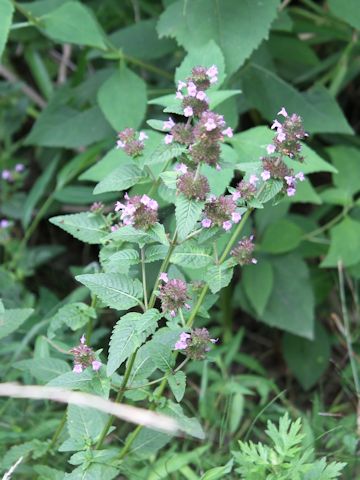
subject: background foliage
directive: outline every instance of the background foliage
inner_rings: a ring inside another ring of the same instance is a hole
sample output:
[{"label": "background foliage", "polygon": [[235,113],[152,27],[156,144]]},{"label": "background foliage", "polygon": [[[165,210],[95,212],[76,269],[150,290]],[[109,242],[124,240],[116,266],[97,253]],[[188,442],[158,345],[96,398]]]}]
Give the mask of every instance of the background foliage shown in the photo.
[{"label": "background foliage", "polygon": [[[221,194],[229,183],[239,180],[239,172],[255,172],[273,135],[268,126],[281,106],[301,115],[310,138],[304,148],[306,181],[300,184],[296,196],[255,212],[248,230],[256,233],[258,266],[245,266],[221,292],[204,322],[222,340],[209,361],[187,365],[188,387],[184,400],[189,412],[203,425],[207,439],[200,441],[188,437],[168,443],[163,434],[144,430],[132,446],[136,454],[123,467],[124,478],[214,478],[255,478],[228,463],[239,440],[266,441],[265,426],[267,419],[277,420],[286,411],[303,420],[304,445],[339,462],[347,462],[343,478],[358,478],[359,332],[358,280],[360,276],[360,182],[359,117],[360,11],[357,0],[298,1],[258,0],[179,0],[116,2],[45,0],[22,2],[0,0],[0,93],[1,169],[12,171],[13,181],[1,180],[1,217],[10,221],[10,228],[0,228],[2,264],[0,271],[0,334],[1,376],[3,380],[66,386],[101,393],[109,389],[106,380],[95,385],[92,378],[82,377],[83,386],[74,386],[69,364],[45,338],[56,339],[60,349],[77,344],[79,335],[94,315],[87,288],[90,274],[96,273],[101,230],[85,213],[95,200],[112,205],[121,190],[130,189],[132,194],[148,192],[149,184],[143,183],[141,171],[125,153],[114,148],[116,132],[126,127],[143,128],[149,136],[142,164],[158,168],[169,154],[157,148],[161,134],[148,128],[145,118],[165,118],[162,109],[172,111],[174,82],[187,76],[193,64],[217,64],[220,89],[211,96],[211,107],[222,114],[236,132],[225,155],[228,166],[221,171],[205,170],[213,193]],[[0,446],[3,472],[23,454],[30,459],[18,468],[24,478],[59,479],[75,468],[66,478],[115,478],[119,471],[113,466],[106,466],[107,454],[95,461],[81,451],[69,457],[84,428],[89,439],[97,440],[107,418],[73,406],[67,410],[67,431],[55,436],[65,409],[46,401],[40,404],[23,400],[1,400]],[[104,309],[91,334],[93,344],[106,350],[116,315]],[[177,250],[172,263],[190,270],[192,278],[202,278],[207,265],[185,265],[184,252]],[[129,355],[119,351],[114,334],[109,347],[117,350],[117,358],[108,363],[108,372],[114,372]],[[170,387],[177,400],[184,395],[182,372]],[[106,303],[112,308],[123,309],[133,306],[117,298]],[[117,258],[117,267],[131,264],[132,252]],[[156,198],[166,210],[168,192],[160,189]],[[327,472],[298,478],[337,478]],[[150,262],[149,273],[155,278],[159,264]],[[134,280],[131,288],[135,299],[140,288]],[[132,429],[123,426],[120,443]],[[25,172],[15,172],[16,164],[25,164]],[[93,465],[83,477],[83,465]],[[151,251],[154,261],[160,258],[157,251]],[[128,393],[127,402],[137,400]]]}]

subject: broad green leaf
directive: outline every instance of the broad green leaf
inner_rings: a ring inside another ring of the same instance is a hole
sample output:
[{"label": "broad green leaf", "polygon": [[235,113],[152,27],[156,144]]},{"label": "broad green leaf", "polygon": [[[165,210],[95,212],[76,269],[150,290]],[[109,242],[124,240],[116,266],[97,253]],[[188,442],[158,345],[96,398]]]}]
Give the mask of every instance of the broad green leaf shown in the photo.
[{"label": "broad green leaf", "polygon": [[99,194],[107,192],[119,192],[127,189],[131,187],[138,182],[144,175],[141,169],[135,165],[129,164],[117,168],[109,174],[101,181],[97,185],[94,190],[94,194]]},{"label": "broad green leaf", "polygon": [[231,459],[226,465],[218,467],[215,467],[211,469],[206,472],[202,476],[200,480],[218,480],[226,478],[224,475],[229,473],[232,471],[233,463],[233,459]]},{"label": "broad green leaf", "polygon": [[33,452],[37,452],[37,457],[43,456],[46,451],[48,447],[48,442],[41,442],[38,438],[30,441],[12,446],[11,448],[7,450],[2,459],[1,467],[7,469],[14,465],[17,460],[21,457],[30,456]]},{"label": "broad green leaf", "polygon": [[107,375],[111,376],[121,365],[145,340],[147,336],[154,332],[158,321],[161,316],[157,309],[151,309],[143,314],[132,312],[125,315],[117,322],[113,330],[110,343],[109,352],[109,356],[107,366]]},{"label": "broad green leaf", "polygon": [[322,202],[334,205],[338,205],[345,206],[351,204],[352,200],[351,196],[347,192],[342,189],[338,188],[327,188],[327,189],[323,191],[319,194],[322,201]]},{"label": "broad green leaf", "polygon": [[69,372],[70,368],[68,364],[63,360],[52,358],[47,358],[45,359],[33,359],[23,360],[15,363],[14,366],[16,368],[24,371],[28,371],[34,378],[40,382],[46,383],[62,374]]},{"label": "broad green leaf", "polygon": [[213,260],[210,249],[198,246],[196,242],[191,242],[189,241],[176,247],[171,257],[171,263],[179,265],[183,267],[194,268],[202,268],[210,264]]},{"label": "broad green leaf", "polygon": [[70,437],[76,440],[82,440],[84,443],[89,440],[95,441],[101,433],[107,422],[108,415],[95,409],[87,407],[81,407],[76,405],[70,404],[67,411],[67,427]]},{"label": "broad green leaf", "polygon": [[24,308],[22,309],[10,309],[0,312],[0,339],[4,338],[17,330],[30,316],[34,310],[30,308]]},{"label": "broad green leaf", "polygon": [[134,455],[136,459],[137,458],[144,459],[152,456],[159,450],[169,443],[172,437],[162,432],[151,430],[147,428],[143,428],[140,432],[136,437],[131,446],[130,453]]},{"label": "broad green leaf", "polygon": [[184,195],[180,195],[176,198],[175,205],[175,213],[178,235],[180,240],[185,239],[190,232],[194,229],[196,224],[200,219],[203,207],[203,203],[194,200],[190,200],[183,196]]},{"label": "broad green leaf", "polygon": [[105,305],[115,309],[122,310],[132,308],[140,303],[143,295],[142,286],[139,280],[133,280],[122,274],[110,273],[98,273],[96,274],[86,274],[75,276],[76,280],[88,287],[92,293],[98,296],[102,300]]},{"label": "broad green leaf", "polygon": [[276,0],[269,0],[265,2],[255,2],[251,0],[223,0],[219,3],[215,0],[193,0],[190,5],[186,0],[179,0],[169,5],[160,17],[158,25],[159,37],[168,36],[173,38],[188,51],[193,51],[205,45],[211,40],[215,41],[224,54],[227,74],[231,74],[235,72],[258,46],[263,39],[267,38],[271,23],[277,17],[277,8],[280,3]]},{"label": "broad green leaf", "polygon": [[132,242],[142,244],[148,242],[152,242],[153,240],[151,236],[146,232],[142,230],[139,230],[131,226],[124,226],[107,235],[104,239],[105,242],[112,241],[121,241]]},{"label": "broad green leaf", "polygon": [[146,97],[146,85],[142,79],[123,65],[114,74],[104,82],[98,93],[98,102],[101,109],[107,119],[114,129],[120,131],[128,127],[137,129],[142,122],[145,114],[147,98]]},{"label": "broad green leaf", "polygon": [[145,261],[146,263],[150,263],[156,261],[163,260],[165,257],[167,253],[168,249],[166,246],[162,245],[151,245],[146,248],[145,253]]},{"label": "broad green leaf", "polygon": [[173,454],[173,452],[170,452],[161,456],[158,460],[151,465],[151,472],[147,479],[148,480],[160,480],[164,479],[168,480],[171,476],[172,473],[181,472],[182,467],[198,461],[198,460],[210,447],[206,445],[195,449],[188,452]]},{"label": "broad green leaf", "polygon": [[273,254],[278,254],[288,252],[295,249],[301,242],[304,232],[298,225],[286,219],[281,219],[276,222],[270,224],[265,231],[261,240],[261,250]]},{"label": "broad green leaf", "polygon": [[75,148],[87,146],[102,140],[111,134],[111,130],[100,109],[96,106],[80,111],[74,109],[66,106],[60,106],[54,102],[41,112],[25,142],[28,145],[36,145],[50,147],[54,147]]},{"label": "broad green leaf", "polygon": [[[274,133],[270,128],[263,126],[258,126],[235,135],[230,141],[238,155],[240,162],[237,166],[240,170],[252,172],[261,167],[260,157],[266,156],[266,146],[271,143],[274,137]],[[304,163],[290,162],[288,164],[296,173],[300,171],[306,174],[322,171],[336,173],[337,171],[335,167],[324,160],[313,150],[304,143],[302,146],[302,153],[305,159]]]},{"label": "broad green leaf", "polygon": [[122,149],[114,148],[108,152],[94,165],[80,175],[79,180],[87,180],[95,182],[99,182],[117,168],[121,166],[134,165],[133,159],[126,154]]},{"label": "broad green leaf", "polygon": [[216,293],[229,284],[232,278],[233,274],[233,268],[229,266],[225,263],[222,264],[209,266],[206,271],[206,275],[205,277],[210,289],[212,293]]},{"label": "broad green leaf", "polygon": [[260,317],[263,322],[269,325],[309,339],[313,339],[314,317],[314,295],[310,281],[309,272],[306,263],[296,255],[292,254],[288,254],[271,258],[274,275],[274,281],[272,291],[264,312]]},{"label": "broad green leaf", "polygon": [[39,474],[38,480],[63,480],[64,478],[65,473],[62,471],[53,468],[46,465],[34,465],[34,471],[38,474]]},{"label": "broad green leaf", "polygon": [[341,19],[348,23],[357,30],[360,31],[360,17],[359,4],[357,0],[346,0],[345,2],[341,0],[328,0],[327,4],[330,8],[330,11]]},{"label": "broad green leaf", "polygon": [[220,86],[223,82],[225,78],[225,64],[224,57],[218,45],[211,39],[209,42],[196,49],[190,51],[186,56],[180,66],[176,70],[175,77],[176,83],[180,80],[184,81],[187,78],[191,76],[192,67],[200,65],[207,68],[211,67],[212,65],[216,65],[218,69],[218,81],[216,86]]},{"label": "broad green leaf", "polygon": [[5,46],[10,29],[11,25],[14,8],[13,3],[9,0],[2,0],[0,3],[0,61],[2,56]]},{"label": "broad green leaf", "polygon": [[331,228],[330,233],[331,241],[329,250],[326,256],[322,262],[320,267],[336,267],[340,260],[345,267],[354,265],[360,261],[360,222],[352,219],[351,217],[347,216],[338,224]]},{"label": "broad green leaf", "polygon": [[140,259],[138,251],[131,249],[123,249],[105,258],[101,258],[101,264],[104,269],[105,273],[128,273],[131,266],[139,263]]},{"label": "broad green leaf", "polygon": [[315,385],[328,366],[329,364],[331,349],[330,339],[324,327],[318,322],[315,325],[315,335],[313,340],[304,339],[287,333],[283,336],[282,345],[284,357],[289,368],[305,390],[308,390]]},{"label": "broad green leaf", "polygon": [[158,133],[153,132],[153,136],[156,135],[157,142],[156,146],[151,149],[149,148],[144,150],[143,156],[140,161],[141,165],[150,165],[167,162],[171,159],[179,157],[186,151],[186,147],[182,145],[175,143],[169,144],[171,145],[166,145],[163,140],[164,137],[159,135]]},{"label": "broad green leaf", "polygon": [[242,274],[242,279],[245,292],[252,306],[255,310],[257,314],[261,316],[263,314],[273,288],[274,276],[271,263],[262,258],[256,265],[247,265],[243,267]]},{"label": "broad green leaf", "polygon": [[108,232],[106,231],[107,227],[103,217],[99,214],[88,212],[81,212],[79,213],[66,215],[62,215],[50,218],[50,222],[62,229],[76,238],[86,243],[93,244],[100,244]]},{"label": "broad green leaf", "polygon": [[71,1],[67,1],[57,9],[52,11],[42,18],[42,25],[47,35],[51,38],[57,41],[67,43],[73,43],[79,45],[86,45],[105,50],[106,46],[105,39],[100,27],[94,15],[91,10],[80,2]]},{"label": "broad green leaf", "polygon": [[291,203],[312,203],[318,205],[323,203],[320,195],[316,191],[309,180],[310,179],[304,179],[306,181],[298,182],[296,186],[296,194],[292,197],[288,197],[285,199]]},{"label": "broad green leaf", "polygon": [[93,373],[89,368],[80,373],[76,373],[72,371],[67,372],[60,375],[54,378],[48,382],[48,386],[58,387],[62,387],[68,389],[76,389],[84,391],[88,390],[88,386],[93,378]]},{"label": "broad green leaf", "polygon": [[178,173],[175,171],[166,171],[164,172],[163,172],[159,175],[161,179],[166,187],[174,191],[177,187],[177,183]]},{"label": "broad green leaf", "polygon": [[182,399],[184,395],[186,386],[186,376],[184,372],[180,370],[173,375],[168,376],[168,382],[171,390],[174,395],[177,402],[181,402]]},{"label": "broad green leaf", "polygon": [[287,83],[271,71],[264,68],[256,64],[251,64],[242,72],[242,84],[244,93],[250,104],[259,110],[268,121],[272,121],[282,106],[286,108],[289,113],[298,113],[303,119],[305,130],[314,133],[334,133],[353,134],[353,130],[348,123],[337,102],[324,87],[316,86],[304,93],[300,93],[294,87]]},{"label": "broad green leaf", "polygon": [[360,150],[353,147],[342,145],[327,148],[327,152],[338,173],[333,175],[333,184],[337,187],[344,193],[351,197],[360,190],[360,187],[358,179],[360,178]]},{"label": "broad green leaf", "polygon": [[160,370],[165,373],[171,372],[175,364],[175,360],[173,354],[173,346],[168,344],[162,344],[154,339],[153,338],[153,342],[149,342],[149,348],[151,355],[152,361],[156,368]]},{"label": "broad green leaf", "polygon": [[[277,195],[283,188],[283,182],[279,180],[270,179],[264,183],[261,189],[252,203],[251,206],[258,208],[261,204],[269,201]],[[253,204],[255,200],[257,203]]]},{"label": "broad green leaf", "polygon": [[204,439],[205,435],[203,430],[197,418],[193,417],[187,417],[184,413],[182,408],[180,405],[168,400],[164,408],[160,410],[162,414],[163,413],[175,418],[179,425],[181,430],[189,435],[199,439]]},{"label": "broad green leaf", "polygon": [[64,324],[70,328],[71,330],[75,331],[84,326],[88,323],[91,318],[93,319],[96,318],[96,311],[91,307],[84,303],[80,302],[75,302],[62,306],[58,311],[50,320],[50,324],[48,330],[48,334],[49,338],[53,338],[57,330],[61,328]]},{"label": "broad green leaf", "polygon": [[31,189],[27,196],[26,200],[22,214],[22,223],[25,228],[29,225],[33,211],[35,207],[44,194],[49,184],[53,180],[54,172],[55,172],[59,162],[59,157],[55,157],[49,164],[42,174],[38,178]]}]

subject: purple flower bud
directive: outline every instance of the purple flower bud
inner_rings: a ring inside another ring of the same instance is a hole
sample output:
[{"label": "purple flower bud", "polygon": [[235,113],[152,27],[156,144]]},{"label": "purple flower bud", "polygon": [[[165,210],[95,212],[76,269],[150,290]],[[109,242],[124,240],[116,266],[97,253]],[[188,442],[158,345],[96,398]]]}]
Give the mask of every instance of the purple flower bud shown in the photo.
[{"label": "purple flower bud", "polygon": [[166,283],[159,285],[159,293],[158,295],[161,301],[161,308],[164,313],[169,312],[172,317],[176,316],[177,311],[185,306],[189,298],[187,292],[187,283],[180,279],[169,279]]},{"label": "purple flower bud", "polygon": [[187,171],[178,178],[177,183],[177,187],[180,193],[181,193],[187,198],[193,200],[204,201],[207,194],[210,190],[209,184],[207,178],[203,175],[198,175],[196,176],[195,172]]},{"label": "purple flower bud", "polygon": [[93,361],[92,362],[92,368],[94,371],[98,371],[101,368],[102,364],[100,361],[96,360],[95,360]]},{"label": "purple flower bud", "polygon": [[141,155],[144,148],[143,140],[147,139],[148,137],[144,132],[140,132],[140,133],[137,139],[137,134],[135,130],[131,128],[127,128],[118,134],[117,148],[120,148],[124,150],[126,154],[134,158],[135,158]]},{"label": "purple flower bud", "polygon": [[217,339],[211,339],[208,330],[205,328],[198,328],[191,331],[191,333],[182,332],[179,338],[174,347],[175,350],[181,350],[183,354],[192,359],[197,360],[202,360],[206,358],[206,354],[210,349],[211,344],[217,343]]},{"label": "purple flower bud", "polygon": [[222,131],[222,134],[230,138],[234,137],[233,136],[233,130],[230,127],[226,128],[226,129]]},{"label": "purple flower bud", "polygon": [[296,192],[296,189],[294,187],[291,187],[287,188],[287,195],[290,197],[294,196]]},{"label": "purple flower bud", "polygon": [[243,237],[234,248],[230,251],[231,256],[235,259],[238,264],[242,266],[244,265],[253,263],[254,265],[258,261],[254,258],[252,256],[255,246],[253,242],[253,236],[248,237]]},{"label": "purple flower bud", "polygon": [[184,163],[180,163],[175,166],[175,171],[185,174],[186,172],[187,174],[188,168]]}]

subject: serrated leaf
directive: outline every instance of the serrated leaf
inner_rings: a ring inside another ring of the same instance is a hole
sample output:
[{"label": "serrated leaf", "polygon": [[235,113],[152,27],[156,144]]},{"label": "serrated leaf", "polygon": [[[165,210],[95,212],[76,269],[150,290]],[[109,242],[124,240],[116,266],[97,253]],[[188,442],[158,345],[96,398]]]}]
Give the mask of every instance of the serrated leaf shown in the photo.
[{"label": "serrated leaf", "polygon": [[47,383],[48,386],[57,387],[62,387],[68,389],[78,389],[83,391],[87,391],[87,385],[89,385],[93,378],[93,375],[90,369],[86,369],[80,373],[76,373],[72,371],[67,372],[60,375],[54,378]]},{"label": "serrated leaf", "polygon": [[120,241],[138,243],[141,245],[153,241],[150,235],[146,232],[142,230],[137,229],[131,226],[123,226],[107,235],[103,240],[105,243],[110,241]]},{"label": "serrated leaf", "polygon": [[81,407],[76,405],[70,404],[67,411],[67,427],[70,437],[76,440],[83,440],[84,442],[89,439],[95,441],[101,433],[107,422],[109,416],[98,410],[87,407]]},{"label": "serrated leaf", "polygon": [[110,273],[98,273],[96,274],[86,274],[75,276],[76,280],[88,287],[92,293],[98,296],[106,306],[120,310],[126,310],[140,304],[143,294],[141,282],[137,279],[133,280],[122,274]]},{"label": "serrated leaf", "polygon": [[167,162],[172,159],[180,156],[186,151],[186,147],[182,145],[175,143],[168,145],[162,142],[150,152],[144,155],[141,159],[141,165],[149,165]]},{"label": "serrated leaf", "polygon": [[171,372],[175,362],[172,346],[160,343],[154,339],[149,344],[149,349],[151,353],[152,362],[158,369],[165,373]]},{"label": "serrated leaf", "polygon": [[204,439],[205,435],[203,430],[198,420],[194,417],[190,418],[185,415],[181,406],[169,400],[168,400],[165,407],[160,411],[163,413],[175,418],[179,425],[180,429],[189,435],[200,439]]},{"label": "serrated leaf", "polygon": [[102,265],[104,269],[105,273],[128,273],[131,266],[139,263],[140,259],[138,251],[131,249],[123,249],[101,260]]},{"label": "serrated leaf", "polygon": [[210,264],[213,260],[210,249],[198,246],[195,242],[185,242],[185,243],[176,247],[171,257],[171,263],[194,269],[202,268]]},{"label": "serrated leaf", "polygon": [[109,356],[107,366],[107,375],[111,376],[131,354],[135,352],[135,351],[155,329],[157,322],[161,316],[157,309],[151,309],[143,314],[132,312],[125,315],[115,324],[111,338],[109,350]]},{"label": "serrated leaf", "polygon": [[163,260],[166,256],[168,249],[165,245],[151,245],[146,248],[145,253],[145,261],[146,263],[150,263],[156,261]]},{"label": "serrated leaf", "polygon": [[227,264],[222,264],[220,265],[213,265],[208,267],[206,271],[206,280],[212,293],[216,293],[229,284],[232,278],[233,272],[233,268],[228,266]]},{"label": "serrated leaf", "polygon": [[164,225],[163,225],[159,223],[156,223],[153,225],[146,231],[149,236],[155,241],[160,243],[166,246],[169,246],[169,241],[165,231]]},{"label": "serrated leaf", "polygon": [[75,213],[77,214],[62,215],[50,218],[49,221],[73,236],[74,237],[86,243],[93,244],[99,244],[108,233],[106,230],[106,225],[101,215],[89,212]]},{"label": "serrated leaf", "polygon": [[94,189],[93,194],[99,194],[109,192],[119,192],[127,189],[139,182],[144,175],[142,171],[138,166],[130,164],[124,165],[116,169],[109,174],[101,181],[98,184]]},{"label": "serrated leaf", "polygon": [[177,185],[177,181],[178,173],[175,171],[167,171],[163,172],[159,175],[163,182],[166,187],[171,189],[174,190],[176,189]]},{"label": "serrated leaf", "polygon": [[33,377],[39,381],[45,383],[62,374],[69,372],[70,368],[66,362],[62,360],[49,357],[45,359],[33,359],[23,360],[15,363],[14,367],[21,370],[30,372]]},{"label": "serrated leaf", "polygon": [[186,238],[189,233],[191,233],[199,219],[200,219],[204,203],[193,200],[190,200],[181,195],[176,199],[175,206],[175,213],[178,235],[179,239],[182,240]]},{"label": "serrated leaf", "polygon": [[[271,223],[266,229],[261,240],[261,250],[269,253],[276,254],[285,253],[295,249],[301,243],[304,233],[302,229],[296,224],[286,219],[282,219]],[[282,235],[278,235],[280,231]]]},{"label": "serrated leaf", "polygon": [[86,304],[81,302],[75,302],[62,306],[59,310],[50,320],[50,324],[48,330],[48,334],[49,338],[53,338],[55,336],[55,332],[64,324],[66,325],[74,331],[78,330],[88,322],[90,318],[96,318],[96,313],[94,309]]},{"label": "serrated leaf", "polygon": [[186,386],[186,376],[184,372],[180,370],[173,375],[168,376],[168,382],[172,392],[174,395],[177,402],[181,402],[182,399],[184,395]]},{"label": "serrated leaf", "polygon": [[270,200],[276,196],[283,188],[283,182],[279,180],[269,179],[268,181],[264,182],[264,183],[256,198],[259,202],[264,203],[268,202]]},{"label": "serrated leaf", "polygon": [[30,308],[25,308],[23,309],[8,309],[0,313],[0,339],[1,339],[16,331],[30,316],[34,310]]}]

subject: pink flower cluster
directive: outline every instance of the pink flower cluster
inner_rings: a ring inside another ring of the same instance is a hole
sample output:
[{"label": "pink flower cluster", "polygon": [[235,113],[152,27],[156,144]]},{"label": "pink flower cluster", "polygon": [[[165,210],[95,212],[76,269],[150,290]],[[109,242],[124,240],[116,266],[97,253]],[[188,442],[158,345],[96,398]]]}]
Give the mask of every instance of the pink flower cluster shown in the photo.
[{"label": "pink flower cluster", "polygon": [[233,249],[232,249],[230,253],[237,263],[242,266],[246,264],[256,264],[258,260],[252,256],[255,246],[253,242],[253,234],[249,237],[243,237]]},{"label": "pink flower cluster", "polygon": [[144,140],[148,139],[148,135],[143,132],[137,133],[133,128],[127,128],[118,134],[117,149],[122,148],[126,154],[134,158],[135,158],[141,155],[144,148]]},{"label": "pink flower cluster", "polygon": [[230,230],[232,226],[240,221],[241,215],[236,209],[236,204],[233,196],[227,195],[229,196],[222,195],[217,197],[211,194],[205,204],[204,211],[204,217],[201,223],[204,228],[209,228],[213,226],[217,226],[222,228],[226,231]]},{"label": "pink flower cluster", "polygon": [[74,355],[74,361],[73,372],[77,373],[81,373],[85,369],[90,366],[91,366],[94,371],[98,371],[101,368],[102,364],[100,361],[96,360],[95,355],[91,347],[87,347],[84,334],[80,339],[80,344],[69,351]]},{"label": "pink flower cluster", "polygon": [[121,212],[120,219],[123,225],[131,225],[138,229],[142,229],[146,230],[156,223],[158,220],[158,203],[146,195],[139,195],[131,197],[126,193],[124,197],[127,202],[124,203],[117,201],[114,208],[115,212]]},{"label": "pink flower cluster", "polygon": [[175,343],[174,350],[180,350],[185,355],[194,360],[201,360],[206,358],[206,354],[210,349],[211,344],[215,344],[218,340],[210,338],[210,334],[206,328],[198,328],[191,331],[190,333],[184,332],[181,333],[178,341]]},{"label": "pink flower cluster", "polygon": [[187,286],[186,282],[180,279],[169,279],[167,273],[162,272],[159,278],[163,283],[159,287],[159,292],[158,297],[160,298],[161,302],[162,311],[165,313],[169,312],[172,317],[176,316],[179,309],[183,308],[190,309],[190,306],[187,302],[189,298],[187,291]]},{"label": "pink flower cluster", "polygon": [[183,174],[178,177],[177,182],[177,190],[181,193],[187,198],[191,200],[204,201],[206,197],[210,190],[209,184],[207,179],[204,175],[198,174],[197,176],[195,171],[188,171],[186,165],[181,164],[183,169],[186,168],[186,170]]},{"label": "pink flower cluster", "polygon": [[6,169],[2,170],[1,174],[1,178],[7,182],[11,183],[14,181],[18,178],[19,178],[20,174],[24,172],[25,168],[25,166],[21,163],[17,163],[19,164],[16,164],[13,170]]}]

